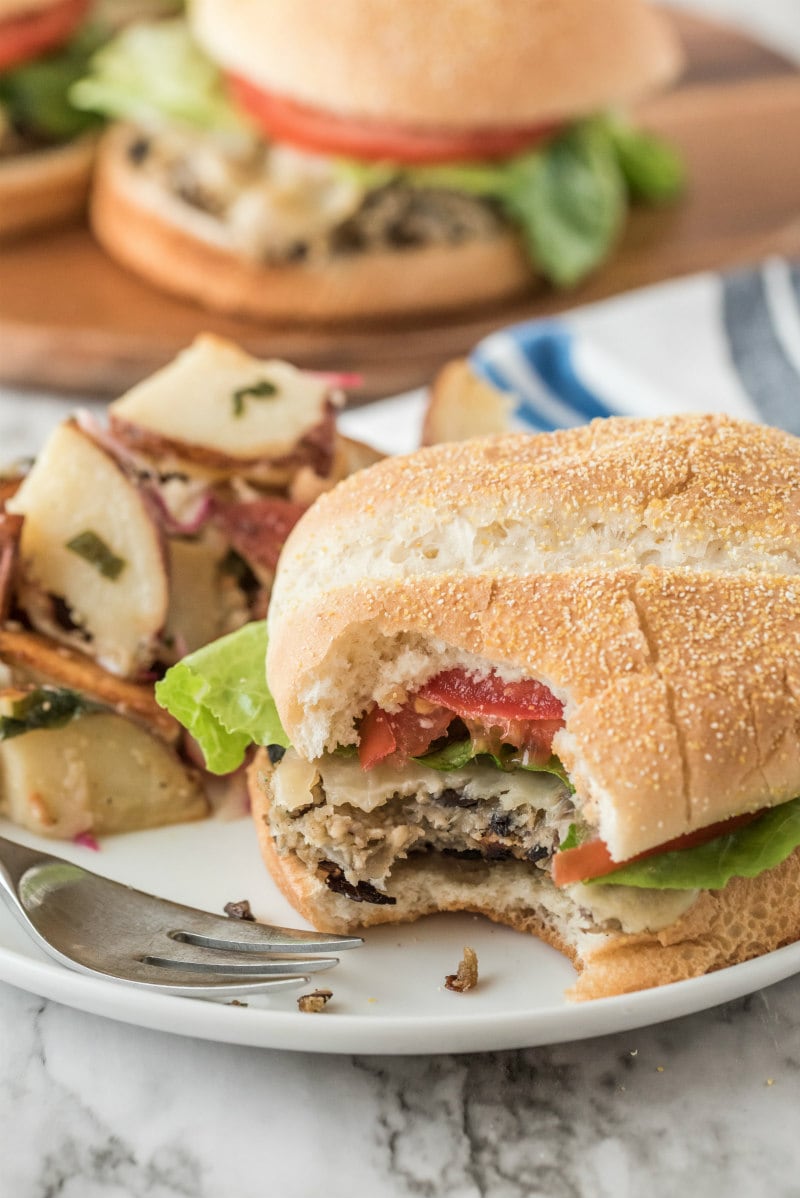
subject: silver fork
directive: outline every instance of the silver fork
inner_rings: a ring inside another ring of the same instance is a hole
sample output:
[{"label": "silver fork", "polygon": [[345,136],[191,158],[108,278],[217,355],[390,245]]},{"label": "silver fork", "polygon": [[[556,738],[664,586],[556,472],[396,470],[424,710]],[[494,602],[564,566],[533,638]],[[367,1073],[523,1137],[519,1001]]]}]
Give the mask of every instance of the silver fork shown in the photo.
[{"label": "silver fork", "polygon": [[331,969],[339,958],[308,955],[353,948],[363,943],[360,938],[293,930],[220,916],[164,900],[100,876],[59,857],[36,851],[0,837],[0,894],[39,946],[59,962],[81,973],[122,981],[141,989],[195,997],[229,997],[307,984],[308,973]]}]

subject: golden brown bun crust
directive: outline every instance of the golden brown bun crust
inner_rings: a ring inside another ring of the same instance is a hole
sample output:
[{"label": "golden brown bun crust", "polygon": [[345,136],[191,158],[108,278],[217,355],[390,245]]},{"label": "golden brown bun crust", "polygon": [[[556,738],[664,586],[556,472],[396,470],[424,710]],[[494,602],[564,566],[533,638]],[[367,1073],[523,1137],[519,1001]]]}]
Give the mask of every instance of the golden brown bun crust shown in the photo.
[{"label": "golden brown bun crust", "polygon": [[[568,996],[580,1000],[608,997],[693,978],[763,955],[800,938],[800,848],[780,865],[752,879],[734,878],[723,890],[703,892],[683,917],[657,933],[595,935],[588,949],[584,938],[577,948],[558,928],[532,910],[500,905],[493,883],[477,884],[468,899],[437,901],[436,893],[453,889],[447,884],[455,866],[445,858],[422,858],[399,865],[387,890],[397,897],[397,906],[356,903],[334,893],[295,856],[279,856],[269,830],[269,765],[263,750],[249,767],[248,782],[261,851],[272,876],[289,903],[318,930],[346,934],[377,924],[409,922],[435,912],[459,910],[477,913],[522,932],[535,935],[568,956],[580,973]],[[490,870],[503,870],[503,863],[495,863]],[[404,891],[413,893],[411,901],[404,899]]]},{"label": "golden brown bun crust", "polygon": [[0,161],[0,239],[55,225],[77,217],[83,212],[88,197],[95,142],[94,138],[82,138],[63,146],[20,155]]},{"label": "golden brown bun crust", "polygon": [[576,999],[589,999],[639,990],[706,974],[765,954],[800,939],[800,849],[795,850],[782,864],[752,879],[734,878],[723,890],[703,892],[685,916],[657,934],[614,935],[584,958],[584,967],[572,994]]},{"label": "golden brown bun crust", "polygon": [[673,78],[680,66],[681,54],[675,33],[665,19],[640,0],[439,0],[434,5],[425,0],[335,0],[192,0],[191,17],[196,35],[214,59],[264,88],[335,113],[421,126],[448,127],[523,125],[584,114],[609,105],[625,103]]},{"label": "golden brown bun crust", "polygon": [[316,757],[327,726],[340,741],[370,701],[382,668],[410,644],[437,667],[435,641],[545,681],[566,704],[566,729],[554,742],[616,861],[732,815],[789,800],[800,793],[800,637],[798,555],[800,540],[800,440],[778,431],[711,416],[650,421],[610,420],[554,435],[502,437],[426,449],[409,458],[388,460],[337,487],[305,516],[286,543],[270,609],[269,679],[284,726],[298,752]]},{"label": "golden brown bun crust", "polygon": [[113,258],[157,287],[214,310],[279,322],[339,323],[462,308],[498,301],[530,289],[534,281],[531,266],[515,233],[468,241],[461,245],[337,257],[320,264],[262,265],[197,237],[180,226],[172,210],[147,203],[125,152],[128,133],[119,127],[107,133],[101,144],[91,203],[91,223],[98,240]]}]

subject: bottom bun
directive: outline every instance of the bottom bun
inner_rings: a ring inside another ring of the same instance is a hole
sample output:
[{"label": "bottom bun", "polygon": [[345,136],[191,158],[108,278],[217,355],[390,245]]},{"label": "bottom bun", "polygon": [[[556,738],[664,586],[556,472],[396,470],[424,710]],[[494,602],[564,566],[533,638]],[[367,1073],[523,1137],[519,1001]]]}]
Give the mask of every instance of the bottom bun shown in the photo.
[{"label": "bottom bun", "polygon": [[95,137],[84,137],[64,145],[0,159],[0,239],[61,223],[79,217],[86,205],[96,144]]},{"label": "bottom bun", "polygon": [[[518,861],[474,862],[432,855],[407,859],[394,869],[385,892],[396,900],[392,905],[353,901],[328,889],[321,873],[310,870],[296,855],[279,855],[269,827],[271,766],[263,749],[256,756],[247,774],[251,803],[263,857],[276,884],[293,907],[318,930],[346,934],[377,924],[410,922],[429,914],[457,911],[479,914],[519,931],[534,935],[566,955],[580,974],[568,997],[579,1001],[623,994],[700,976],[753,958],[800,939],[800,848],[779,866],[752,879],[733,879],[723,890],[702,892],[683,916],[658,932],[629,934],[614,931],[587,934],[572,927],[564,902],[557,902],[558,912],[532,902],[531,869]],[[555,887],[545,880],[538,885],[555,894]]]},{"label": "bottom bun", "polygon": [[316,262],[272,266],[245,257],[196,233],[186,206],[139,173],[129,160],[130,130],[123,126],[110,130],[102,141],[91,201],[91,223],[98,241],[116,261],[161,289],[217,311],[279,322],[347,323],[356,320],[415,315],[493,303],[531,290],[535,278],[519,239],[512,231],[493,237],[471,239],[460,244],[335,256]]}]

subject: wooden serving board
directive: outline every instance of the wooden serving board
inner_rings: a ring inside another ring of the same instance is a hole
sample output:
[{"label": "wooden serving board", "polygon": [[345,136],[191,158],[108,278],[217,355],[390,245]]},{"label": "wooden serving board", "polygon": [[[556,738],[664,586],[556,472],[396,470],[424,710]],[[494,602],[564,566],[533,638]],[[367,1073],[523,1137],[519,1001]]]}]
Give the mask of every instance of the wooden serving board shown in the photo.
[{"label": "wooden serving board", "polygon": [[428,381],[441,363],[464,352],[489,331],[513,321],[551,313],[672,276],[751,261],[771,252],[800,256],[800,73],[785,59],[730,29],[675,13],[688,53],[688,69],[678,88],[641,109],[641,121],[671,139],[685,154],[691,178],[690,193],[674,208],[634,210],[617,256],[585,285],[567,294],[545,291],[502,307],[437,321],[369,324],[346,328],[277,327],[218,316],[157,293],[103,256],[85,227],[73,227],[0,249],[0,381],[88,394],[115,395],[166,362],[198,332],[207,329],[236,340],[260,355],[282,357],[311,368],[356,371],[364,376],[361,401],[405,390]]}]

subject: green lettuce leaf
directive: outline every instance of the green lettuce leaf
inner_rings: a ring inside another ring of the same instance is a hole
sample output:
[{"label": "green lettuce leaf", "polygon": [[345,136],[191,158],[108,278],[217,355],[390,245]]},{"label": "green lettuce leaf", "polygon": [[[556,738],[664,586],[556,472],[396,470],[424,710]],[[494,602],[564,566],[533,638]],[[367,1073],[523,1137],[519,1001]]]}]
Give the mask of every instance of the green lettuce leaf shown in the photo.
[{"label": "green lettuce leaf", "polygon": [[222,774],[230,772],[241,765],[248,747],[252,744],[290,746],[265,679],[265,659],[267,643],[266,623],[262,621],[250,624],[192,653],[170,669],[155,688],[156,698],[191,734],[201,747],[208,769],[213,773]]},{"label": "green lettuce leaf", "polygon": [[574,286],[605,259],[621,231],[627,209],[624,178],[613,146],[601,121],[589,121],[577,125],[549,145],[544,152],[525,156],[514,168],[504,203],[509,215],[519,224],[533,261],[546,276],[559,287]]},{"label": "green lettuce leaf", "polygon": [[607,125],[628,188],[633,198],[652,203],[661,203],[673,201],[682,193],[686,184],[686,174],[682,159],[673,147],[655,135],[636,128],[620,120],[609,120]]},{"label": "green lettuce leaf", "polygon": [[471,740],[464,740],[449,744],[439,751],[432,752],[413,758],[417,762],[435,770],[444,772],[458,770],[465,767],[475,756]]},{"label": "green lettuce leaf", "polygon": [[98,124],[98,117],[94,114],[81,111],[70,101],[70,90],[86,71],[91,57],[103,40],[103,29],[96,25],[86,28],[73,38],[66,46],[47,56],[35,59],[0,73],[0,104],[13,126],[22,132],[47,141],[59,142],[70,140]]},{"label": "green lettuce leaf", "polygon": [[[627,175],[623,163],[623,149],[631,163],[631,173],[645,157],[643,146],[651,141],[611,118],[599,117],[579,122],[541,148],[497,162],[479,162],[426,167],[394,168],[389,164],[366,164],[339,159],[339,168],[368,188],[379,188],[398,178],[415,187],[454,190],[496,201],[520,230],[533,261],[541,272],[558,286],[572,287],[605,259],[621,229],[627,209]],[[648,176],[642,164],[638,175]],[[643,185],[636,194],[647,195]]]},{"label": "green lettuce leaf", "polygon": [[603,877],[591,880],[590,885],[617,884],[641,888],[676,889],[721,889],[734,877],[751,878],[780,864],[800,843],[800,797],[774,808],[744,827],[696,847],[662,853],[622,867]]},{"label": "green lettuce leaf", "polygon": [[574,823],[569,825],[567,836],[564,839],[559,846],[561,851],[565,851],[574,848],[578,847],[581,842],[578,826]]},{"label": "green lettuce leaf", "polygon": [[125,29],[92,57],[89,74],[71,89],[71,99],[77,107],[115,118],[148,125],[174,121],[209,131],[247,131],[248,125],[227,98],[221,73],[194,42],[184,21],[177,19],[148,23],[133,24]]},{"label": "green lettuce leaf", "polygon": [[554,754],[545,764],[522,764],[515,759],[515,751],[509,748],[503,757],[488,751],[480,745],[469,739],[449,743],[442,749],[415,757],[414,760],[433,769],[445,772],[463,768],[475,759],[490,761],[500,770],[507,771],[522,769],[532,772],[544,772],[558,777],[573,791],[565,770],[559,759]]}]

